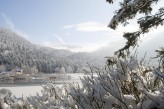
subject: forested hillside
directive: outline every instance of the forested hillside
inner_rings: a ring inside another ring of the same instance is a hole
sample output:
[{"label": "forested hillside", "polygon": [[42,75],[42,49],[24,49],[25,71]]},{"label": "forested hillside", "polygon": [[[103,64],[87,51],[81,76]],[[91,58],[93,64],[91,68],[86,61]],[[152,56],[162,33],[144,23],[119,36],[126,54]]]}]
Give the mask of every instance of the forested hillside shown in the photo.
[{"label": "forested hillside", "polygon": [[29,68],[27,69],[34,68],[35,68],[39,71],[37,72],[51,73],[55,73],[74,72],[78,72],[79,70],[80,69],[85,67],[86,66],[86,62],[88,62],[92,65],[98,66],[102,65],[102,64],[105,59],[101,58],[100,57],[90,53],[75,53],[65,50],[52,49],[52,48],[38,46],[34,44],[33,44],[17,34],[7,29],[1,28],[0,29],[0,59],[1,71],[4,70],[9,71],[16,67],[16,66],[22,68]]}]

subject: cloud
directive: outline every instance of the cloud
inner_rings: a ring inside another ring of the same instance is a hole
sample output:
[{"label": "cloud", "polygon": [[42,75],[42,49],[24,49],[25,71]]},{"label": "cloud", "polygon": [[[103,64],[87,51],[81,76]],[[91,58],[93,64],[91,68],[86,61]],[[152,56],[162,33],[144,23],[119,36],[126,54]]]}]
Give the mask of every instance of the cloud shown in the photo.
[{"label": "cloud", "polygon": [[83,45],[75,45],[61,44],[56,44],[52,41],[47,41],[49,40],[45,41],[41,44],[44,46],[49,47],[56,49],[63,49],[68,50],[74,52],[93,52],[103,47],[108,46],[110,45],[108,44],[112,42],[108,41],[103,43],[91,43]]},{"label": "cloud", "polygon": [[71,25],[67,25],[63,27],[66,29],[74,29],[78,31],[85,32],[95,32],[106,31],[110,31],[110,28],[107,27],[107,25],[97,22],[91,21],[87,22],[85,22]]},{"label": "cloud", "polygon": [[63,27],[66,29],[74,28],[76,26],[74,25],[67,25]]},{"label": "cloud", "polygon": [[[143,44],[147,44],[151,45],[153,43],[151,42],[156,42],[156,45],[159,45],[158,41],[159,43],[162,39],[163,37],[162,33],[163,35],[164,26],[160,26],[156,28],[152,28],[149,33],[147,33],[142,36],[141,37],[140,39]],[[161,45],[163,46],[163,42]],[[160,36],[161,39],[159,39]]]},{"label": "cloud", "polygon": [[8,16],[5,15],[7,14],[1,13],[0,15],[2,16],[5,21],[6,24],[8,28],[13,29],[15,28],[14,24]]},{"label": "cloud", "polygon": [[65,43],[64,41],[63,38],[58,35],[54,35],[54,37],[58,39],[58,40],[63,46]]},{"label": "cloud", "polygon": [[77,52],[80,51],[81,47],[80,46],[72,45],[68,45],[64,44],[66,45],[62,44],[56,44],[50,41],[45,41],[41,44],[44,46],[56,49],[63,49],[68,50],[73,52]]},{"label": "cloud", "polygon": [[16,28],[15,23],[14,25],[14,21],[13,23],[12,20],[4,13],[0,13],[0,15],[4,20],[6,24],[7,28],[11,29],[13,31],[19,35],[27,39],[31,39],[29,38],[31,37],[22,31]]},{"label": "cloud", "polygon": [[[55,43],[52,41],[46,40],[48,41],[43,42],[43,45],[49,47],[57,49],[64,49],[69,50],[73,52],[93,52],[102,48],[107,47],[112,48],[110,49],[119,48],[121,46],[123,46],[125,41],[123,37],[122,38],[123,32],[130,30],[128,31],[134,31],[138,29],[137,26],[131,25],[133,26],[128,26],[125,28],[121,26],[118,27],[117,30],[113,30],[107,27],[103,24],[98,22],[86,22],[82,23],[76,24],[64,26],[65,29],[74,29],[78,31],[85,32],[104,32],[103,37],[106,37],[106,40],[98,42],[87,43],[83,45],[69,45],[65,43],[61,36],[55,35],[55,39],[56,38],[59,40],[60,44],[59,43]],[[69,32],[68,35],[70,34]]]},{"label": "cloud", "polygon": [[132,21],[133,25],[129,25],[125,27],[121,25],[119,26],[118,27],[116,30],[110,29],[111,28],[107,27],[107,24],[105,24],[98,22],[92,21],[88,21],[90,22],[85,22],[76,24],[68,25],[64,26],[64,29],[73,29],[77,31],[84,32],[105,32],[105,34],[108,34],[110,36],[122,36],[124,32],[132,32],[137,31],[139,27],[138,26],[138,25],[133,22]]},{"label": "cloud", "polygon": [[69,31],[68,33],[67,31],[66,35],[70,35]]}]

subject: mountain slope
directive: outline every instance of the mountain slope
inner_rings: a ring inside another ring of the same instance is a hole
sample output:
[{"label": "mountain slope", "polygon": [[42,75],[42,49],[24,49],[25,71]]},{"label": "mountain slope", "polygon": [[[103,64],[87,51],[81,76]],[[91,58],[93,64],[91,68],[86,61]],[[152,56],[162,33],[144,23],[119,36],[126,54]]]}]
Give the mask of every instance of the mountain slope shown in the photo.
[{"label": "mountain slope", "polygon": [[26,67],[31,68],[36,68],[39,72],[50,73],[60,72],[61,67],[62,69],[64,68],[66,72],[68,72],[68,68],[73,70],[73,72],[76,72],[77,69],[86,66],[86,62],[88,62],[92,65],[100,66],[103,62],[101,58],[88,53],[75,53],[65,50],[59,50],[46,47],[41,47],[33,44],[28,41],[22,37],[11,31],[7,29],[1,28],[0,29],[0,65],[4,65],[7,71],[8,70],[12,70],[15,66],[22,68]]}]

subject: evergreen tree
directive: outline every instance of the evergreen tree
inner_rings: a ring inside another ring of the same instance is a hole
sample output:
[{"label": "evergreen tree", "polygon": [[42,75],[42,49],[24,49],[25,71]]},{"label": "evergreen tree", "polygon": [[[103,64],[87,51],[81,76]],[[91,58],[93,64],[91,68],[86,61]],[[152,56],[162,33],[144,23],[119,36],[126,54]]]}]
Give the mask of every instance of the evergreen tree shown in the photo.
[{"label": "evergreen tree", "polygon": [[[153,14],[152,13],[153,9],[152,5],[155,4],[159,3],[160,0],[122,0],[122,2],[120,2],[120,9],[117,10],[115,14],[111,20],[109,25],[107,26],[113,29],[116,29],[119,24],[123,24],[125,27],[128,23],[128,20],[133,19],[137,16],[136,15],[140,14],[141,16],[138,20],[137,18],[137,22],[139,26],[139,28],[137,31],[133,32],[127,32],[123,34],[123,36],[127,41],[125,46],[117,51],[116,52],[117,55],[123,57],[129,54],[129,49],[132,47],[136,47],[134,46],[138,45],[138,41],[142,33],[143,34],[148,33],[152,28],[156,28],[160,25],[163,25],[164,19],[164,7],[159,7],[158,11]],[[164,58],[164,49],[162,48],[159,50],[157,50],[158,54],[157,57]],[[113,0],[105,0],[111,4],[115,1]]]}]

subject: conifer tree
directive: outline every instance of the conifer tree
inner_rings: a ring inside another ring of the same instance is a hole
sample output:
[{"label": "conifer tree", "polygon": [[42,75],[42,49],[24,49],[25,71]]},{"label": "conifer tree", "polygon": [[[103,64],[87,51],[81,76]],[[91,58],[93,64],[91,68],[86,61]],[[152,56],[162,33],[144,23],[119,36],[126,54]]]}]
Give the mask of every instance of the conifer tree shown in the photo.
[{"label": "conifer tree", "polygon": [[[117,51],[116,52],[117,55],[123,57],[129,54],[129,49],[135,47],[137,44],[138,46],[138,41],[141,35],[147,33],[154,28],[156,28],[160,25],[163,25],[164,19],[164,7],[159,7],[158,11],[155,12],[155,14],[152,14],[153,8],[152,4],[158,4],[160,0],[122,0],[120,3],[120,8],[118,9],[113,17],[110,22],[108,26],[109,27],[115,30],[119,24],[122,24],[126,26],[128,24],[128,20],[133,19],[137,16],[136,15],[140,14],[141,16],[138,20],[137,18],[137,22],[139,26],[139,28],[137,31],[133,32],[127,32],[123,34],[123,36],[127,41],[124,47],[120,49]],[[158,53],[157,57],[160,57],[162,60],[164,57],[164,50],[163,48],[159,48],[161,49],[155,51]],[[111,4],[113,4],[114,1],[117,1],[115,0],[105,0]]]}]

